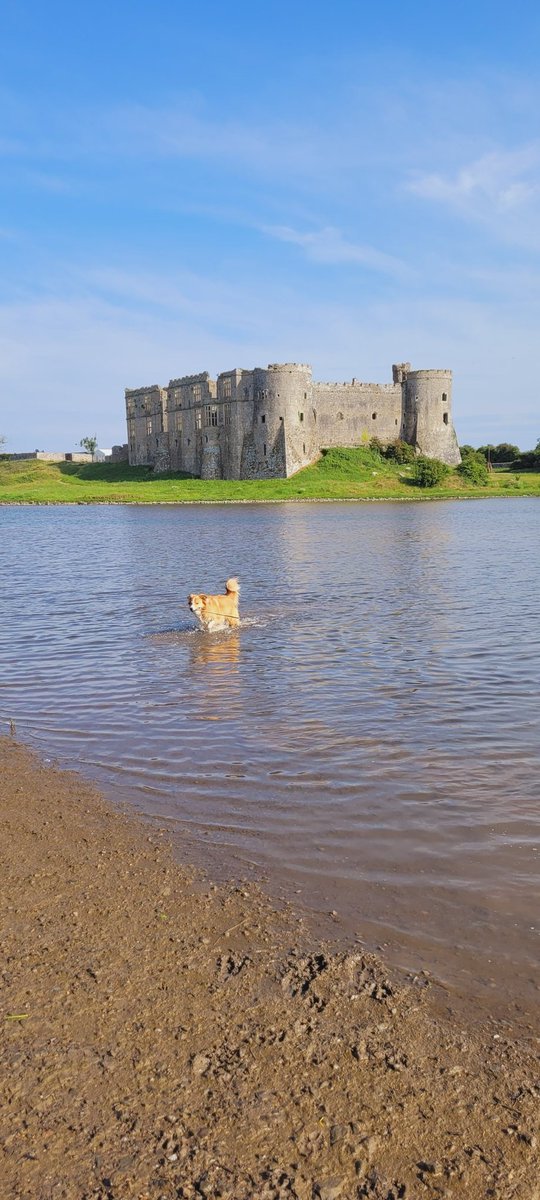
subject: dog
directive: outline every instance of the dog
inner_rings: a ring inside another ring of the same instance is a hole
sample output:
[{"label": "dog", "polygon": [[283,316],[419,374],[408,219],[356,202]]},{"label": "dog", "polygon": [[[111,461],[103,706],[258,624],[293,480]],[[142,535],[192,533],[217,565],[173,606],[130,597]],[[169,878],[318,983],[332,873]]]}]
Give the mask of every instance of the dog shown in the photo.
[{"label": "dog", "polygon": [[240,621],[239,612],[239,599],[240,587],[238,579],[233,577],[227,580],[224,595],[212,595],[191,593],[188,597],[188,606],[200,622],[203,628],[210,630],[220,628],[226,625],[233,628],[237,627]]}]

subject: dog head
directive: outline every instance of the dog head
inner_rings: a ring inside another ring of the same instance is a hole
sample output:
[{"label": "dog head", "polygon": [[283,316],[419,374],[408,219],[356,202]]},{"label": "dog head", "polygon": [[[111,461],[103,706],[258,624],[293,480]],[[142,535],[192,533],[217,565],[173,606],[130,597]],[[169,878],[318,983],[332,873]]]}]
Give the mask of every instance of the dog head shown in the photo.
[{"label": "dog head", "polygon": [[207,597],[206,594],[197,594],[193,593],[188,596],[188,606],[195,615],[199,616],[205,607]]}]

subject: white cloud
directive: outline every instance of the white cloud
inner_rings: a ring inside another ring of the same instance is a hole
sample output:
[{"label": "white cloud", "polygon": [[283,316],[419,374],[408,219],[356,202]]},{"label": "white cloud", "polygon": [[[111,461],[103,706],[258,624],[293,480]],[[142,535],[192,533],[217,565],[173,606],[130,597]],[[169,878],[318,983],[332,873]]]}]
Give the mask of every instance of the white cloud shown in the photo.
[{"label": "white cloud", "polygon": [[406,265],[396,257],[377,250],[370,246],[354,243],[346,240],[340,230],[330,226],[311,232],[303,233],[286,226],[264,226],[263,232],[282,241],[295,244],[303,248],[308,258],[315,262],[331,265],[350,263],[393,275],[401,275],[409,271]]},{"label": "white cloud", "polygon": [[490,151],[462,167],[452,176],[436,173],[417,174],[406,183],[406,190],[422,198],[444,206],[467,218],[482,222],[502,236],[525,242],[532,238],[536,247],[540,246],[540,143],[536,142],[520,149]]}]

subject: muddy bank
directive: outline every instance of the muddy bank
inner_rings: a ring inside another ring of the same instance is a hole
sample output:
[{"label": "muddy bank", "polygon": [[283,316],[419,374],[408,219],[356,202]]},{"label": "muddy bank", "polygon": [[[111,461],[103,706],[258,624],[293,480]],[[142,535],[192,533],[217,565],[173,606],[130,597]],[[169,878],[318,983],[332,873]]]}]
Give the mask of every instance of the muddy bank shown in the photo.
[{"label": "muddy bank", "polygon": [[2,1069],[0,1195],[21,1200],[172,1200],[191,1198],[334,1200],[414,1200],[418,1197],[528,1199],[540,1196],[538,1038],[511,1041],[505,1027],[488,1022],[467,1027],[446,1016],[423,975],[406,987],[393,980],[375,958],[319,943],[290,909],[276,910],[255,886],[218,888],[174,863],[168,844],[149,825],[109,809],[96,791],[76,777],[45,766],[12,739],[0,739],[2,926]]}]

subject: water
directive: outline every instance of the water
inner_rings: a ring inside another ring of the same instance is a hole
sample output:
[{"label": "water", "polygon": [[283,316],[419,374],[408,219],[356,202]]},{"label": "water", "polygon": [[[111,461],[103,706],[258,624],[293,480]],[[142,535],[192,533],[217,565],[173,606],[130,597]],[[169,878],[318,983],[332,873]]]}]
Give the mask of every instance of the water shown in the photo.
[{"label": "water", "polygon": [[[0,574],[4,599],[0,638],[0,718],[15,720],[19,736],[181,834],[185,855],[224,873],[264,875],[274,893],[281,888],[313,911],[338,911],[337,934],[359,934],[407,967],[426,965],[451,987],[505,1004],[516,1014],[530,1012],[538,998],[536,972],[540,915],[538,879],[540,747],[540,578],[538,568],[539,501],[532,498],[415,504],[0,508]],[[232,633],[201,633],[185,604],[189,590],[219,591],[231,573],[242,579],[242,626]]]}]

